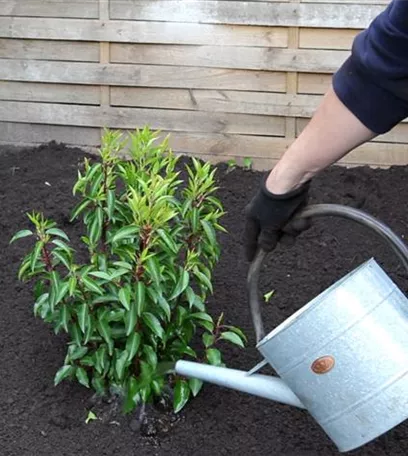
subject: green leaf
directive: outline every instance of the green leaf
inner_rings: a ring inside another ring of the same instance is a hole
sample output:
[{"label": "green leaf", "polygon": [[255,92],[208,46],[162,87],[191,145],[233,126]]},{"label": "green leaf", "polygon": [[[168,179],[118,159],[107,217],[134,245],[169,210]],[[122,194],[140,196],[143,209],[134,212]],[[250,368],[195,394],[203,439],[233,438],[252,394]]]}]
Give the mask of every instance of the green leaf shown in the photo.
[{"label": "green leaf", "polygon": [[221,357],[221,353],[218,349],[212,348],[210,348],[206,350],[206,355],[208,362],[212,365],[219,366],[222,364]]},{"label": "green leaf", "polygon": [[109,219],[112,219],[114,214],[115,202],[115,191],[113,190],[108,190],[107,195],[107,203],[108,215]]},{"label": "green leaf", "polygon": [[128,353],[125,349],[117,359],[115,364],[115,368],[118,380],[122,380],[124,376],[124,373],[128,359],[129,354]]},{"label": "green leaf", "polygon": [[185,380],[181,379],[178,379],[176,383],[174,394],[173,407],[175,413],[178,413],[186,404],[189,398],[190,393],[190,389],[188,384]]},{"label": "green leaf", "polygon": [[186,296],[189,303],[190,309],[195,306],[199,311],[204,312],[205,312],[205,306],[203,302],[199,296],[195,294],[195,293],[191,287],[186,288]]},{"label": "green leaf", "polygon": [[58,247],[66,252],[66,253],[71,254],[72,248],[71,248],[63,241],[57,238],[55,239],[53,239],[52,242],[54,244]]},{"label": "green leaf", "polygon": [[158,296],[158,300],[157,302],[159,306],[164,312],[168,321],[170,321],[171,315],[171,310],[170,306],[166,300],[162,295],[160,295]]},{"label": "green leaf", "polygon": [[140,316],[144,310],[145,306],[145,295],[146,291],[145,286],[143,282],[139,281],[136,286],[136,311],[138,316]]},{"label": "green leaf", "polygon": [[61,308],[61,321],[62,325],[66,332],[70,331],[69,330],[68,323],[69,323],[70,315],[67,305],[62,305]]},{"label": "green leaf", "polygon": [[94,375],[92,379],[92,385],[95,390],[99,395],[103,395],[105,391],[105,379],[97,375]]},{"label": "green leaf", "polygon": [[90,421],[97,420],[97,416],[91,411],[89,411],[86,419],[85,422],[87,425]]},{"label": "green leaf", "polygon": [[220,336],[220,338],[228,341],[243,348],[244,348],[244,345],[240,337],[235,333],[231,331],[229,331],[222,333]]},{"label": "green leaf", "polygon": [[92,336],[95,328],[94,319],[90,316],[89,312],[86,318],[85,329],[85,339],[84,343],[87,344]]},{"label": "green leaf", "polygon": [[151,330],[157,336],[161,339],[163,339],[164,335],[164,331],[158,319],[152,314],[148,312],[145,312],[142,317],[144,322]]},{"label": "green leaf", "polygon": [[51,275],[51,279],[50,302],[50,307],[52,312],[54,312],[54,309],[57,301],[57,297],[59,292],[59,277],[57,272],[52,270]]},{"label": "green leaf", "polygon": [[178,249],[175,243],[171,237],[162,229],[158,229],[157,232],[168,248],[170,249],[172,253],[176,254],[178,253]]},{"label": "green leaf", "polygon": [[135,377],[131,376],[127,384],[126,395],[124,403],[124,413],[129,413],[134,410],[137,404],[137,398],[139,389],[138,387],[138,383]]},{"label": "green leaf", "polygon": [[213,227],[209,222],[205,220],[201,220],[200,222],[211,245],[214,246],[218,243],[217,242],[215,231]]},{"label": "green leaf", "polygon": [[133,237],[138,233],[139,229],[138,227],[134,226],[125,226],[118,230],[112,238],[111,241],[112,243],[116,243],[125,239],[128,239]]},{"label": "green leaf", "polygon": [[90,387],[89,385],[89,381],[88,376],[84,368],[78,366],[76,369],[76,378],[78,379],[79,383],[88,388]]},{"label": "green leaf", "polygon": [[29,236],[33,235],[33,233],[31,230],[25,229],[17,232],[11,239],[9,243],[11,243],[10,244],[19,239]]},{"label": "green leaf", "polygon": [[215,338],[213,334],[209,333],[203,333],[202,338],[205,348],[209,348],[210,347],[214,344],[215,340]]},{"label": "green leaf", "polygon": [[54,378],[54,385],[56,386],[63,380],[67,378],[72,374],[73,370],[73,366],[69,365],[64,365],[58,370]]},{"label": "green leaf", "polygon": [[43,249],[44,244],[42,241],[38,241],[35,245],[35,247],[32,253],[31,258],[30,266],[32,273],[35,269],[36,265],[41,253],[42,247]]},{"label": "green leaf", "polygon": [[40,295],[34,305],[34,315],[37,316],[40,309],[43,305],[45,303],[46,303],[49,297],[49,293],[43,293],[41,296]]},{"label": "green leaf", "polygon": [[140,345],[141,339],[141,337],[139,333],[133,332],[127,339],[126,346],[126,350],[128,353],[128,361],[131,362],[135,355],[136,355]]},{"label": "green leaf", "polygon": [[94,245],[98,243],[100,239],[102,234],[103,216],[103,211],[101,207],[97,207],[90,227],[89,236],[90,241],[92,245]]},{"label": "green leaf", "polygon": [[155,369],[157,365],[158,359],[157,360],[157,355],[153,348],[149,345],[144,345],[143,348],[143,352],[145,353],[147,361],[151,365],[153,369]]},{"label": "green leaf", "polygon": [[158,283],[158,285],[161,281],[161,277],[159,265],[157,259],[154,257],[149,257],[146,263],[147,263],[147,270],[154,282]]},{"label": "green leaf", "polygon": [[126,312],[125,318],[125,322],[126,334],[128,336],[131,334],[135,327],[137,320],[138,315],[137,314],[137,310],[135,301],[132,300],[130,304],[130,310]]},{"label": "green leaf", "polygon": [[69,330],[72,339],[75,343],[75,344],[79,346],[82,345],[82,341],[80,329],[78,325],[78,324],[75,323],[70,325]]},{"label": "green leaf", "polygon": [[98,373],[102,375],[102,374],[106,367],[106,363],[107,347],[103,345],[99,347],[99,348],[95,353],[95,367]]},{"label": "green leaf", "polygon": [[98,319],[98,330],[100,334],[106,342],[108,345],[109,351],[109,355],[112,356],[113,352],[113,341],[111,335],[111,329],[108,322],[106,320],[104,316],[101,316],[103,317]]},{"label": "green leaf", "polygon": [[73,349],[72,354],[71,352],[69,356],[70,360],[75,360],[83,358],[88,351],[88,348],[83,346],[76,346],[72,345]]},{"label": "green leaf", "polygon": [[125,309],[129,311],[130,309],[130,305],[131,293],[129,285],[124,286],[126,287],[120,289],[118,295],[120,301],[125,308]]},{"label": "green leaf", "polygon": [[204,285],[212,294],[213,292],[213,288],[211,282],[206,275],[201,272],[196,268],[194,268],[194,273],[195,275],[202,285]]},{"label": "green leaf", "polygon": [[187,287],[189,283],[189,274],[186,270],[182,270],[181,274],[175,287],[169,299],[170,300],[172,300],[179,296]]},{"label": "green leaf", "polygon": [[264,298],[265,302],[269,302],[271,298],[275,292],[275,290],[271,290],[271,291],[265,294],[264,293]]},{"label": "green leaf", "polygon": [[88,275],[89,275],[109,281],[111,280],[111,276],[106,272],[102,271],[95,271],[93,272],[89,272]]},{"label": "green leaf", "polygon": [[52,255],[69,270],[71,269],[71,266],[69,261],[63,253],[58,251],[59,250],[55,249],[52,251]]},{"label": "green leaf", "polygon": [[62,238],[69,242],[70,241],[68,236],[61,230],[57,228],[51,228],[47,230],[46,229],[46,233],[50,235],[54,235]]},{"label": "green leaf", "polygon": [[61,284],[60,282],[59,287],[59,288],[56,300],[56,304],[60,303],[65,297],[66,293],[67,294],[69,287],[69,282],[64,282]]},{"label": "green leaf", "polygon": [[226,328],[231,331],[236,333],[242,340],[246,342],[247,341],[247,337],[246,336],[241,329],[238,328],[233,326],[229,326],[225,325],[224,328]]},{"label": "green leaf", "polygon": [[207,321],[213,323],[213,321],[212,317],[208,314],[204,312],[196,312],[198,313],[194,313],[190,314],[190,318],[195,319],[197,319]]},{"label": "green leaf", "polygon": [[197,379],[192,378],[188,381],[190,389],[194,397],[197,396],[203,385],[203,383],[202,381]]},{"label": "green leaf", "polygon": [[121,268],[127,269],[129,271],[133,270],[132,269],[132,265],[130,263],[122,261],[116,261],[112,264],[115,266],[117,266]]},{"label": "green leaf", "polygon": [[69,280],[69,296],[73,296],[76,289],[77,284],[77,280],[75,276],[71,276]]},{"label": "green leaf", "polygon": [[103,288],[96,283],[97,282],[87,276],[83,275],[85,276],[82,276],[82,281],[83,283],[87,289],[88,290],[99,294],[103,296],[104,292]]},{"label": "green leaf", "polygon": [[70,221],[72,222],[91,202],[92,201],[88,199],[81,202],[73,209]]},{"label": "green leaf", "polygon": [[88,303],[84,303],[82,304],[81,304],[78,310],[78,322],[81,330],[85,335],[86,330],[86,326],[88,321],[89,313]]}]

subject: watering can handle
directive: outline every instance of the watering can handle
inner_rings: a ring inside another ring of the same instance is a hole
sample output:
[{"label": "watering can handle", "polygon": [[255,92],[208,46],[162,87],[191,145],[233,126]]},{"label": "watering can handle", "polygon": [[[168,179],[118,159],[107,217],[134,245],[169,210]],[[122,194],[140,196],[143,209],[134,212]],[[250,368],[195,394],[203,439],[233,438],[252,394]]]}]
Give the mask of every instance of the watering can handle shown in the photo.
[{"label": "watering can handle", "polygon": [[[324,216],[337,216],[351,220],[356,222],[371,229],[382,237],[394,251],[405,267],[408,273],[408,248],[404,242],[387,226],[370,215],[360,210],[341,205],[331,204],[319,204],[306,207],[296,218],[310,218]],[[267,255],[265,251],[259,250],[255,258],[250,266],[247,278],[247,287],[250,306],[256,337],[257,344],[265,335],[261,313],[258,286],[260,272],[262,264]]]}]

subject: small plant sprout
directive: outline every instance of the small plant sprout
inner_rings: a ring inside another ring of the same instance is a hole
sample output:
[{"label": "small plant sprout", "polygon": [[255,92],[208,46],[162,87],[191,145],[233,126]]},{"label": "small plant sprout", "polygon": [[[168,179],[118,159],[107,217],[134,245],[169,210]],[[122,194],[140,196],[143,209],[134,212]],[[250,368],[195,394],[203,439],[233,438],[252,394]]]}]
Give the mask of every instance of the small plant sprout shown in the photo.
[{"label": "small plant sprout", "polygon": [[265,294],[264,295],[264,301],[268,303],[274,294],[275,292],[275,290],[272,290],[270,291]]},{"label": "small plant sprout", "polygon": [[252,164],[253,162],[251,158],[249,157],[245,157],[243,160],[243,165],[244,169],[249,170],[253,169],[252,168]]},{"label": "small plant sprout", "polygon": [[98,419],[96,415],[90,410],[88,413],[87,417],[85,421],[86,425],[87,424],[91,421],[97,420]]},{"label": "small plant sprout", "polygon": [[227,161],[227,167],[228,165],[227,172],[227,173],[231,172],[235,169],[237,164],[235,159],[231,159]]},{"label": "small plant sprout", "polygon": [[[164,368],[185,357],[216,365],[222,365],[222,354],[217,344],[224,341],[243,347],[246,340],[241,330],[223,323],[223,315],[216,322],[206,309],[207,296],[213,292],[212,272],[221,254],[216,232],[226,231],[219,222],[225,211],[216,196],[215,167],[192,158],[190,166],[186,164],[187,178],[185,183],[179,177],[178,159],[168,146],[168,140],[158,141],[158,134],[144,128],[128,135],[125,139],[121,133],[105,130],[98,159],[85,159],[72,191],[79,199],[72,212],[72,220],[82,218],[84,231],[81,239],[89,258],[83,263],[76,261],[76,253],[66,233],[40,213],[34,212],[27,215],[34,228],[21,230],[12,237],[12,242],[29,236],[34,239],[33,249],[23,258],[18,274],[19,279],[25,281],[34,279],[34,314],[53,327],[55,334],[66,333],[68,337],[66,355],[54,378],[55,386],[67,379],[76,381],[102,395],[110,391],[119,391],[123,399],[124,412],[130,412],[138,405],[152,401],[170,386],[174,389],[174,411],[180,411],[191,396],[197,395],[201,387],[200,381],[178,377],[172,370]],[[191,344],[199,328],[202,347]],[[131,160],[120,159],[127,142]]]}]

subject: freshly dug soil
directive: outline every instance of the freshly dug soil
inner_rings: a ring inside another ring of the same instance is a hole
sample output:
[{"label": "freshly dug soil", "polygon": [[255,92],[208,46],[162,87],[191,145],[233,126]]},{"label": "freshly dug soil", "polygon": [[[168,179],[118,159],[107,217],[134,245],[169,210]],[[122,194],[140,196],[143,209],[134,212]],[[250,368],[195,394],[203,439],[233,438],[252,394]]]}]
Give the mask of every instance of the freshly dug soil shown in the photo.
[{"label": "freshly dug soil", "polygon": [[[135,416],[123,417],[114,412],[114,405],[92,405],[90,391],[76,384],[64,383],[54,389],[53,378],[63,359],[65,348],[63,339],[55,336],[50,328],[33,316],[31,288],[17,281],[18,266],[29,244],[25,240],[9,246],[10,237],[18,230],[28,226],[25,213],[34,209],[43,211],[57,222],[74,240],[79,238],[80,224],[69,224],[69,214],[74,202],[71,191],[78,165],[85,153],[53,143],[29,150],[0,149],[0,278],[2,294],[0,307],[0,456],[97,456],[168,455],[187,456],[234,455],[321,456],[338,454],[335,447],[311,417],[303,411],[211,385],[205,385],[200,395],[191,402],[178,417],[156,415],[155,421],[144,426],[141,433]],[[271,302],[264,305],[265,328],[271,329],[335,281],[373,255],[405,293],[408,288],[408,281],[398,261],[386,246],[368,231],[350,222],[329,218],[318,220],[291,248],[279,247],[270,258],[262,276],[262,291],[276,290]],[[215,273],[214,294],[208,305],[213,316],[224,312],[229,323],[242,327],[249,336],[249,346],[246,350],[225,346],[225,360],[230,367],[244,369],[252,368],[261,359],[254,347],[254,336],[246,297],[245,282],[248,266],[242,253],[243,208],[257,188],[261,173],[238,169],[229,172],[223,164],[218,171],[220,197],[228,213],[222,221],[230,233],[221,236],[222,256]],[[340,203],[362,208],[381,219],[400,235],[407,235],[408,216],[406,202],[408,167],[396,167],[386,170],[375,170],[364,167],[349,169],[334,167],[315,180],[311,194],[313,202]],[[363,448],[350,453],[357,455],[408,455],[408,421]],[[84,424],[89,408],[94,408],[103,419]]]}]

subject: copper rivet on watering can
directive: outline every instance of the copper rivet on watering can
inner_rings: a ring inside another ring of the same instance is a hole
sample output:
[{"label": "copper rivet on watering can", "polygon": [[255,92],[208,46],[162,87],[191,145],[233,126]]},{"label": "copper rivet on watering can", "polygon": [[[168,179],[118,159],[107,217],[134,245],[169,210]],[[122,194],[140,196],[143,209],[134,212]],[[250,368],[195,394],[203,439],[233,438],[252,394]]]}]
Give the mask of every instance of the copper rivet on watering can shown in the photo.
[{"label": "copper rivet on watering can", "polygon": [[328,355],[319,358],[314,361],[311,366],[312,371],[317,374],[324,374],[328,372],[334,367],[335,361],[333,357]]}]

